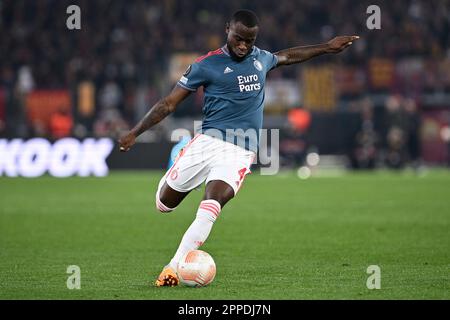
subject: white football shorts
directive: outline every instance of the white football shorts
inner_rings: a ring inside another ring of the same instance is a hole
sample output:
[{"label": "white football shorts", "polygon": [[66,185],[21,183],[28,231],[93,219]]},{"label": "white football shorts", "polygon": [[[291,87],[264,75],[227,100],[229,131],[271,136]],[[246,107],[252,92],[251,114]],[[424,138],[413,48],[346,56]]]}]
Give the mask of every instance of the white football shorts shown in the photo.
[{"label": "white football shorts", "polygon": [[251,173],[250,168],[255,158],[256,154],[234,144],[203,134],[197,134],[180,152],[177,157],[172,166],[166,173],[159,183],[157,194],[158,194],[165,181],[173,189],[180,192],[188,192],[200,186],[203,182],[207,183],[213,180],[220,180],[225,182],[232,187],[236,195],[241,186],[246,175]]}]

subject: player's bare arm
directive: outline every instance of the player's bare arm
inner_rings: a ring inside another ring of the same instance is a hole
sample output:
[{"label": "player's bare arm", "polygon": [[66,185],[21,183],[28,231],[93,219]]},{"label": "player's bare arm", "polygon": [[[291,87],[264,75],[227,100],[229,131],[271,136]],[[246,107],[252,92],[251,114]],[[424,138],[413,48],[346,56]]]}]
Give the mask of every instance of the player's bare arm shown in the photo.
[{"label": "player's bare arm", "polygon": [[338,53],[342,51],[352,45],[353,41],[359,39],[359,36],[339,36],[334,38],[326,43],[322,44],[305,46],[300,46],[287,49],[274,53],[278,58],[278,62],[277,66],[288,65],[299,63],[303,62],[317,56],[328,53]]},{"label": "player's bare arm", "polygon": [[159,100],[148,112],[136,126],[119,139],[119,143],[120,151],[125,152],[129,150],[135,143],[135,139],[141,134],[153,126],[161,121],[170,114],[176,110],[177,105],[185,99],[185,98],[192,92],[176,85],[169,95]]}]

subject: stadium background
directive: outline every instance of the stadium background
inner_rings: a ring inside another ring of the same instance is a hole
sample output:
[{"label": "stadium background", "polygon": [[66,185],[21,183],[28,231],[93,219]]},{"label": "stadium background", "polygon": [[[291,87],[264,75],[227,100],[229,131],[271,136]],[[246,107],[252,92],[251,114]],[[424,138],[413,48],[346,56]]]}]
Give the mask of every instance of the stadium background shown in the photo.
[{"label": "stadium background", "polygon": [[[321,154],[346,155],[349,167],[398,167],[423,164],[448,165],[450,81],[448,1],[401,1],[382,3],[381,30],[369,30],[366,26],[368,1],[353,3],[346,1],[217,2],[135,1],[131,3],[120,1],[75,1],[81,7],[81,30],[68,30],[66,25],[68,1],[2,1],[2,19],[0,109],[0,135],[7,138],[43,137],[54,140],[65,136],[118,138],[120,133],[134,125],[161,96],[167,94],[186,67],[196,57],[224,44],[224,23],[236,7],[243,6],[253,9],[259,14],[262,26],[257,45],[268,50],[275,51],[292,46],[322,43],[339,34],[358,34],[362,38],[343,54],[319,57],[299,66],[280,68],[270,73],[267,88],[265,127],[282,129],[281,152],[283,166],[295,166],[302,162],[308,149],[315,149]],[[174,128],[185,128],[193,132],[193,120],[201,120],[202,94],[200,89],[168,119],[141,137],[139,141],[168,144]],[[152,161],[151,155],[147,155],[148,166],[161,167],[162,160]],[[288,122],[288,113],[295,109],[307,111],[291,115],[292,125]]]},{"label": "stadium background", "polygon": [[[106,219],[106,210],[122,225],[143,237],[149,226],[139,228],[139,221],[147,221],[151,197],[147,193],[157,182],[162,172],[133,171],[128,174],[115,169],[165,169],[173,143],[170,138],[174,130],[192,134],[194,120],[201,120],[202,91],[192,94],[174,114],[141,136],[138,145],[127,154],[119,154],[116,145],[107,160],[111,180],[91,178],[43,179],[5,178],[24,174],[12,167],[17,159],[11,160],[12,140],[26,142],[39,137],[54,143],[69,136],[78,140],[108,138],[115,142],[120,134],[134,125],[158,99],[169,92],[188,64],[198,56],[222,46],[225,40],[224,26],[229,16],[239,7],[255,10],[262,24],[256,46],[273,52],[293,46],[322,43],[337,35],[358,35],[362,38],[340,55],[325,55],[296,66],[278,68],[269,74],[266,86],[266,107],[264,127],[280,129],[281,180],[271,177],[248,177],[248,191],[243,190],[243,202],[229,205],[244,226],[263,208],[253,211],[248,202],[258,203],[260,195],[275,185],[285,191],[275,202],[295,207],[292,199],[301,194],[309,197],[302,217],[300,225],[337,219],[339,225],[312,226],[305,230],[325,234],[333,228],[343,231],[346,227],[342,222],[363,221],[377,240],[376,230],[389,230],[389,221],[402,223],[412,216],[424,241],[409,262],[422,255],[431,254],[421,278],[430,288],[411,297],[448,297],[448,201],[447,197],[450,159],[450,2],[445,0],[427,1],[316,1],[312,0],[296,1],[157,1],[64,1],[56,0],[24,1],[0,0],[0,173],[3,262],[3,297],[60,298],[112,298],[143,297],[142,288],[133,285],[143,279],[132,272],[156,273],[174,248],[168,245],[158,249],[158,263],[149,264],[149,255],[130,259],[137,264],[114,269],[116,280],[124,270],[134,276],[125,296],[99,289],[107,281],[99,276],[98,292],[68,296],[67,289],[49,285],[45,293],[38,288],[39,278],[34,278],[35,287],[27,293],[23,278],[32,277],[22,263],[41,261],[40,276],[56,273],[44,256],[55,251],[63,265],[74,249],[69,243],[97,245],[111,264],[123,262],[116,250],[129,253],[133,238],[126,238],[121,246],[113,238],[124,235],[113,222]],[[358,288],[351,292],[329,291],[310,280],[310,292],[305,296],[289,286],[287,298],[365,298]],[[373,3],[381,7],[381,30],[368,30],[366,8]],[[197,195],[181,209],[176,231],[181,235],[191,218]],[[66,25],[68,5],[81,7],[81,30],[69,30]],[[230,291],[218,289],[228,284],[223,273],[215,287],[218,293],[204,292],[193,298],[229,298]],[[319,179],[306,186],[297,178],[297,168],[312,166]],[[114,245],[107,247],[91,231],[81,236],[70,228],[73,217],[86,233],[89,224]],[[262,287],[260,293],[243,290],[242,298],[282,298],[284,293],[273,290],[271,295]],[[289,251],[288,243],[306,243],[312,250],[315,239],[304,236],[283,239],[279,244]],[[360,195],[348,213],[339,191]],[[411,226],[406,224],[398,228],[402,246],[394,248],[407,252],[411,238],[400,234]],[[346,171],[339,181],[320,177],[328,169]],[[410,297],[414,293],[394,290],[387,295],[372,295],[368,298]],[[307,254],[298,259],[314,271],[321,262]],[[219,226],[216,236],[234,232],[245,234],[229,225],[227,230]],[[157,235],[165,236],[169,222],[153,216],[163,229]],[[335,242],[316,238],[317,243],[328,246],[331,257]],[[184,290],[180,295],[156,294],[156,298],[186,298]],[[287,281],[275,265],[270,265],[279,282]],[[410,201],[416,197],[428,210],[421,211]],[[131,221],[117,213],[117,207],[134,216]],[[348,233],[342,244],[360,234],[355,225],[354,234]],[[28,152],[30,166],[40,156]],[[101,231],[105,224],[113,228],[111,235]],[[88,261],[99,258],[76,251]],[[237,244],[240,259],[246,259],[243,248]],[[329,202],[322,208],[320,195],[326,196]],[[236,268],[242,268],[237,263],[218,256]],[[88,216],[75,210],[77,206],[90,212]],[[351,257],[350,249],[359,248],[339,246]],[[143,252],[149,248],[140,243],[137,250]],[[248,210],[248,219],[236,214]],[[339,267],[354,264],[339,260]],[[308,210],[312,208],[320,212],[317,217]],[[346,212],[343,216],[325,213],[332,212]],[[360,175],[347,171],[362,169]],[[174,234],[168,242],[178,243]],[[434,273],[436,282],[427,282]],[[390,254],[388,241],[383,245]],[[268,247],[281,249],[271,242]],[[62,219],[61,210],[69,216]],[[124,209],[129,200],[135,202]]]}]

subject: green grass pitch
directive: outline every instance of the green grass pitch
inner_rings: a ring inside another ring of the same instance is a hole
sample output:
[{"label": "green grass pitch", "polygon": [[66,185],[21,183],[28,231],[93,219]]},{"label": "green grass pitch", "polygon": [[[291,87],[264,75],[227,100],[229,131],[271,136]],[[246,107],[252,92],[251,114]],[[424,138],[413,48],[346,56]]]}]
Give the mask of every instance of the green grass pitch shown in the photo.
[{"label": "green grass pitch", "polygon": [[[193,191],[175,212],[165,215],[158,213],[154,206],[154,193],[162,172],[114,172],[105,178],[78,178],[60,179],[48,177],[29,179],[0,178],[0,299],[390,299],[450,299],[450,170],[431,171],[422,177],[406,172],[349,173],[338,177],[315,177],[302,181],[293,173],[285,173],[275,176],[259,176],[256,169],[246,180],[238,196],[226,206],[202,249],[210,253],[216,261],[218,275],[210,286],[202,288],[158,288],[151,286],[162,268],[172,257],[184,232],[194,218],[203,191]],[[66,285],[68,265],[78,265],[81,270],[81,290],[69,290]],[[369,290],[366,285],[369,265],[378,265],[381,270],[381,289]]]}]

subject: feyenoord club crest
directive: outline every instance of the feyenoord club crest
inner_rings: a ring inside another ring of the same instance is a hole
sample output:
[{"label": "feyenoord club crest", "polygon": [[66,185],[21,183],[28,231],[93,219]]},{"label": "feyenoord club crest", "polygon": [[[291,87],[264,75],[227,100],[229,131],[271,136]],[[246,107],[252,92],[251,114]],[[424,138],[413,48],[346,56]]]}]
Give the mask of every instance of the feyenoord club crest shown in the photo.
[{"label": "feyenoord club crest", "polygon": [[257,60],[255,60],[254,63],[255,68],[259,71],[262,71],[263,67],[261,63],[262,62],[260,62]]}]

